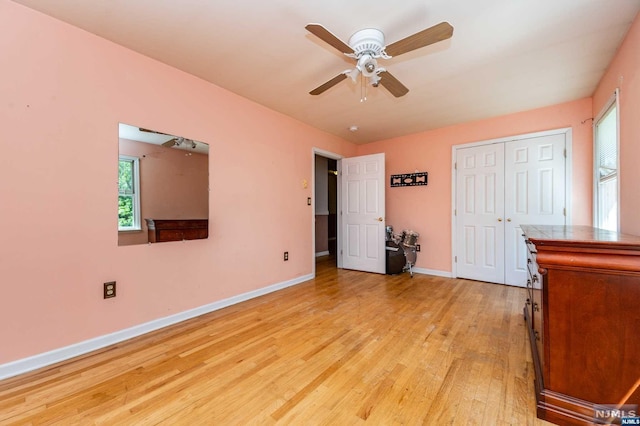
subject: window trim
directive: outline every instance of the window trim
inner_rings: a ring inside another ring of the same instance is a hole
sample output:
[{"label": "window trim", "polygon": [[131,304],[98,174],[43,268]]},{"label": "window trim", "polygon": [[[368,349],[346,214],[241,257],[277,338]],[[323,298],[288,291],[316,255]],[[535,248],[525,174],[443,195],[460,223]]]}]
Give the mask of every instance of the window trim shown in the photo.
[{"label": "window trim", "polygon": [[617,87],[614,92],[601,109],[593,121],[593,201],[592,205],[593,211],[593,226],[598,228],[600,224],[599,191],[599,185],[601,182],[599,175],[599,158],[600,158],[597,141],[597,124],[609,113],[612,108],[616,107],[616,171],[615,178],[617,179],[616,186],[618,205],[616,213],[617,217],[616,222],[617,227],[616,231],[620,232],[620,117],[619,90]]},{"label": "window trim", "polygon": [[[134,224],[130,227],[120,227],[118,222],[118,232],[134,232],[142,230],[140,218],[141,217],[140,210],[140,177],[139,164],[140,160],[139,157],[123,155],[119,155],[119,161],[131,161],[133,166],[133,190],[134,192],[132,197],[133,201]],[[118,188],[118,196],[120,196],[120,191]]]}]

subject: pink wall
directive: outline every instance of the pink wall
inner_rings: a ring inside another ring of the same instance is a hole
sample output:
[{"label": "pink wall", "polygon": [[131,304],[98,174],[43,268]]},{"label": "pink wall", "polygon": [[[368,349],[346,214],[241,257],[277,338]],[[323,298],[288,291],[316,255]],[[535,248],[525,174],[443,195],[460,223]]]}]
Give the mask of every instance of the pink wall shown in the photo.
[{"label": "pink wall", "polygon": [[619,88],[620,150],[619,154],[620,168],[619,172],[620,188],[620,230],[626,233],[640,235],[640,169],[638,162],[640,156],[640,18],[638,14],[619,50],[594,94],[593,113],[594,118],[600,112],[617,87]]},{"label": "pink wall", "polygon": [[[313,188],[303,188],[302,180],[312,181],[312,147],[353,156],[355,146],[177,70],[7,0],[0,0],[0,49],[2,53],[0,119],[3,147],[0,159],[0,237],[0,284],[3,292],[0,301],[0,364],[82,341],[311,273],[313,248],[311,238],[313,214],[306,202]],[[193,138],[210,144],[210,239],[151,245],[117,246],[117,170],[119,121]],[[102,300],[102,282],[117,280],[118,297]],[[289,250],[290,261],[282,262],[282,253]]]},{"label": "pink wall", "polygon": [[127,231],[118,233],[118,245],[142,244],[148,242],[148,231],[145,218],[156,219],[204,219],[208,218],[209,197],[208,158],[207,154],[193,153],[188,153],[183,150],[123,139],[119,139],[119,154],[139,157],[141,204],[141,221],[142,231]]},{"label": "pink wall", "polygon": [[[573,128],[573,224],[591,224],[592,135],[590,123],[580,124],[598,110],[622,72],[622,131],[623,227],[639,234],[640,223],[631,213],[640,206],[633,197],[640,175],[630,163],[639,156],[638,127],[633,120],[638,114],[638,26],[637,22],[594,97],[564,104],[425,132],[357,147],[184,73],[6,0],[0,0],[0,48],[5,66],[0,70],[0,124],[3,131],[3,154],[0,158],[0,236],[0,276],[3,296],[0,300],[0,364],[27,357],[311,273],[313,213],[305,201],[314,194],[311,185],[303,189],[302,180],[312,182],[312,146],[347,156],[386,152],[388,174],[429,171],[429,186],[387,190],[387,222],[401,228],[412,228],[421,234],[422,251],[417,267],[444,271],[451,271],[451,149],[453,145],[563,127]],[[209,182],[210,239],[182,243],[118,247],[117,220],[115,215],[119,121],[200,139],[210,145]],[[118,281],[118,298],[102,300],[102,282]],[[282,262],[282,251],[290,251],[290,261]]]},{"label": "pink wall", "polygon": [[386,196],[387,215],[386,223],[391,224],[396,232],[408,228],[420,233],[419,243],[422,249],[418,256],[416,267],[440,271],[451,271],[451,158],[453,145],[468,143],[539,131],[569,127],[573,128],[573,189],[572,194],[573,224],[591,224],[591,204],[592,130],[589,122],[582,124],[585,119],[591,117],[591,97],[577,101],[485,120],[467,123],[359,146],[358,155],[385,152],[387,180],[391,174],[410,173],[416,171],[425,171],[429,173],[427,186],[392,188],[387,187]]}]

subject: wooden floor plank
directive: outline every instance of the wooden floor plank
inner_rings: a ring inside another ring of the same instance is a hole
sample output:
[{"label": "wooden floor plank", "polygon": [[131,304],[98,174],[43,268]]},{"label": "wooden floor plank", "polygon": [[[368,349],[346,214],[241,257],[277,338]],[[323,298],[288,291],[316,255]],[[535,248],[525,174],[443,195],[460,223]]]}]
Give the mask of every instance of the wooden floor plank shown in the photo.
[{"label": "wooden floor plank", "polygon": [[330,258],[318,262],[316,279],[251,300],[37,371],[0,382],[0,425],[82,424],[135,425],[252,424],[321,424],[333,425],[384,424],[539,425],[548,424],[535,418],[532,363],[522,312],[525,289],[417,274],[389,276],[335,269]]}]

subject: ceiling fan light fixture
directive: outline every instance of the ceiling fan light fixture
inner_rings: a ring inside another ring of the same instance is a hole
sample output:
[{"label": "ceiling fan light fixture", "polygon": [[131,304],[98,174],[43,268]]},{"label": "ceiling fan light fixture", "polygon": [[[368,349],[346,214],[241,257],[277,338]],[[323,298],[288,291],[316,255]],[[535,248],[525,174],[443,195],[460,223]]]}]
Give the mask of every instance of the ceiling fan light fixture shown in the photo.
[{"label": "ceiling fan light fixture", "polygon": [[[369,77],[369,81],[372,86],[374,87],[378,87],[381,78],[379,74],[380,73],[375,73]],[[380,71],[380,69],[377,70]]]},{"label": "ceiling fan light fixture", "polygon": [[377,67],[377,63],[376,59],[372,56],[368,54],[364,54],[358,61],[357,67],[362,73],[366,77],[370,77],[376,73]]},{"label": "ceiling fan light fixture", "polygon": [[356,66],[355,68],[346,72],[346,76],[347,75],[351,78],[354,83],[357,81],[357,77],[358,77],[360,73],[360,69]]},{"label": "ceiling fan light fixture", "polygon": [[197,143],[193,140],[182,137],[175,137],[173,141],[173,146],[178,147],[183,146],[181,147],[196,149],[197,147]]},{"label": "ceiling fan light fixture", "polygon": [[360,75],[361,89],[361,103],[366,99],[366,86],[367,80],[374,87],[381,85],[397,98],[407,94],[410,90],[383,67],[378,67],[377,58],[387,59],[451,38],[453,34],[453,28],[447,21],[437,24],[388,45],[385,45],[385,38],[383,32],[374,28],[369,28],[358,31],[350,37],[348,45],[320,24],[308,24],[305,28],[310,32],[345,55],[356,60],[355,68],[344,71],[308,93],[312,95],[319,95],[348,77],[352,79],[355,83]]}]

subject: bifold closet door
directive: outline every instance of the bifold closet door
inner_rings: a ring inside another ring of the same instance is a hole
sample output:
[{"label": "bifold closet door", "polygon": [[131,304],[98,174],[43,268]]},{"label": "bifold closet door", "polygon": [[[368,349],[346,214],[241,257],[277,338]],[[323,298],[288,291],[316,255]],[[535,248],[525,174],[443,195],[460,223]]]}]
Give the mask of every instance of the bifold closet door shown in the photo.
[{"label": "bifold closet door", "polygon": [[565,148],[565,134],[558,134],[513,141],[505,143],[505,263],[505,284],[526,286],[526,248],[520,224],[545,225],[564,225],[566,217]]},{"label": "bifold closet door", "polygon": [[457,276],[476,280],[500,283],[504,283],[504,229],[504,143],[500,143],[466,148],[457,150],[456,187],[456,218]]},{"label": "bifold closet door", "polygon": [[565,177],[565,134],[556,134],[458,149],[456,153],[456,210],[455,214],[456,272],[457,277],[526,287],[526,250],[520,224],[565,225],[566,186]]}]

